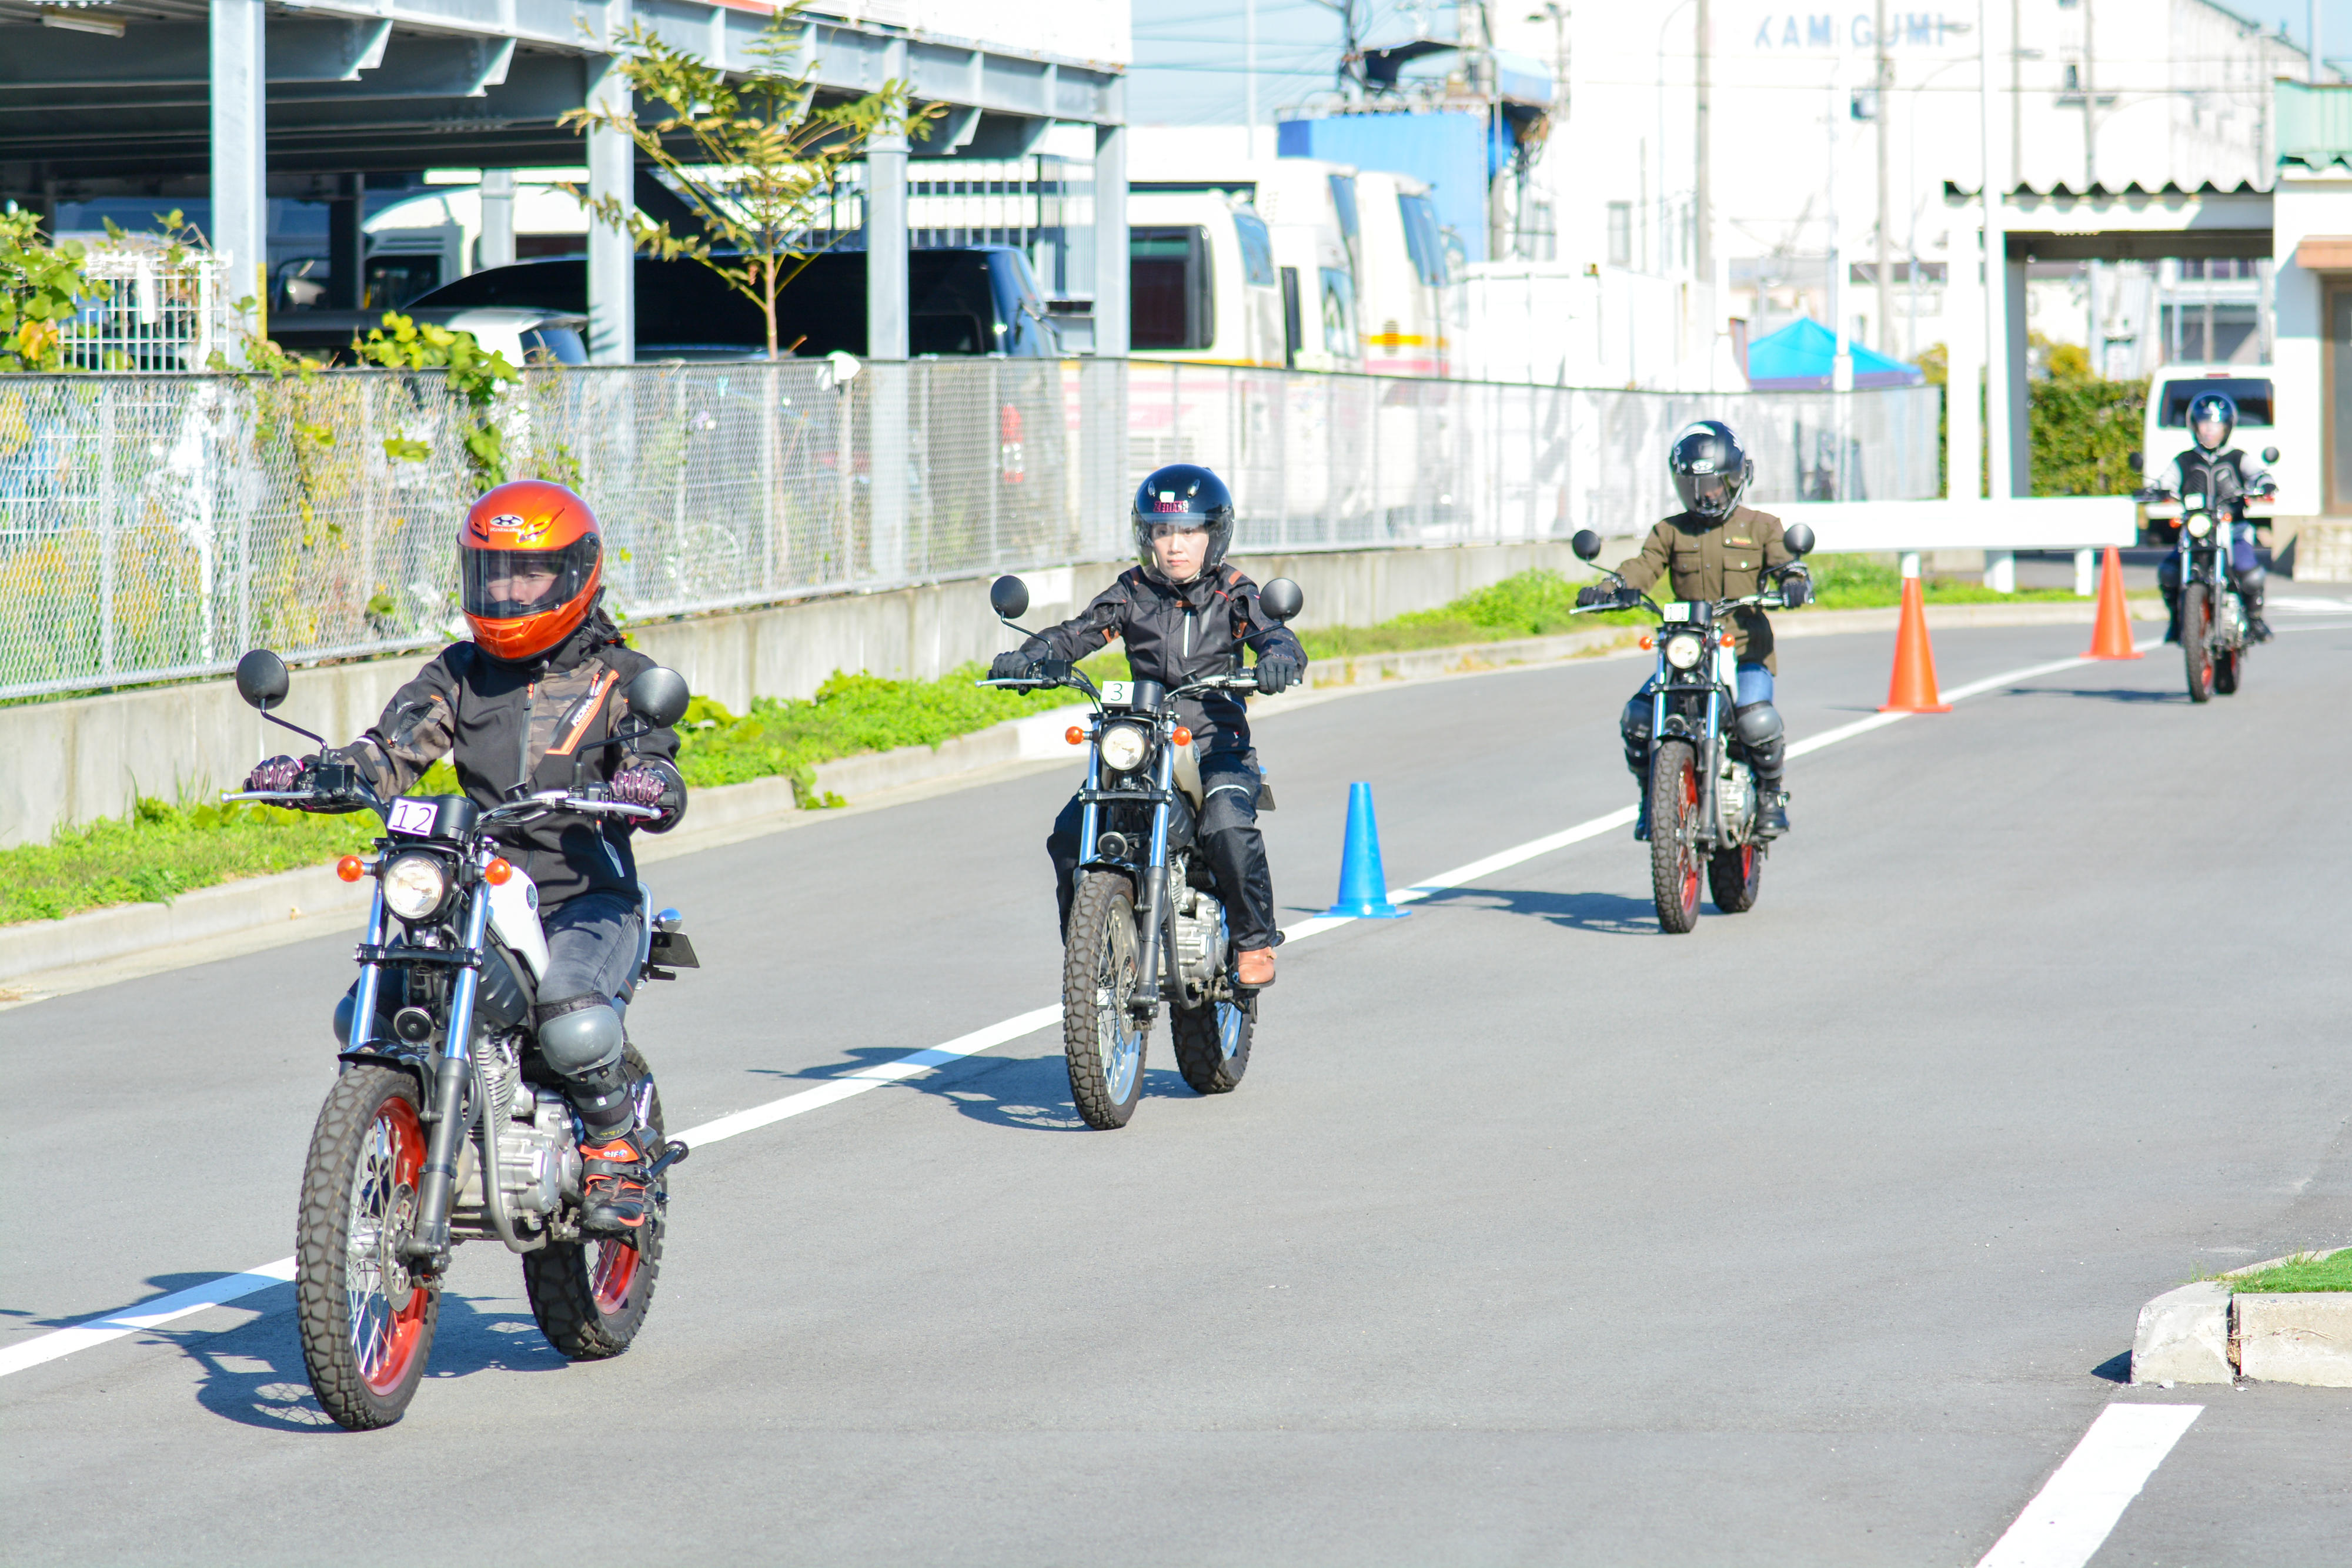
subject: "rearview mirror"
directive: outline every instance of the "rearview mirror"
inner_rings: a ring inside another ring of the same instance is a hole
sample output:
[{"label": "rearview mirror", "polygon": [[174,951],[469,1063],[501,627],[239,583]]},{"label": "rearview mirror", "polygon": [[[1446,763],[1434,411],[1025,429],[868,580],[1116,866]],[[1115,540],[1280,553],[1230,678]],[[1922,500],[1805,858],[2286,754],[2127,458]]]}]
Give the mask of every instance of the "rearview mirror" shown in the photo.
[{"label": "rearview mirror", "polygon": [[656,729],[673,727],[685,713],[690,700],[690,689],[685,678],[674,670],[657,665],[641,672],[630,684],[625,696],[630,713]]},{"label": "rearview mirror", "polygon": [[1815,546],[1816,538],[1813,530],[1807,525],[1801,522],[1788,526],[1784,530],[1783,542],[1796,557],[1802,557],[1811,552]]},{"label": "rearview mirror", "polygon": [[2135,471],[2140,471],[2144,465],[2144,455],[2140,450],[2131,450],[2126,456],[2126,461],[2129,467]]},{"label": "rearview mirror", "polygon": [[990,601],[992,610],[1000,619],[1007,621],[1016,620],[1026,612],[1030,603],[1029,591],[1022,579],[1013,574],[997,578],[990,587]]},{"label": "rearview mirror", "polygon": [[270,650],[257,649],[247,653],[238,662],[235,676],[237,691],[244,701],[265,713],[284,700],[289,689],[289,677],[287,666],[281,657]]},{"label": "rearview mirror", "polygon": [[2279,449],[2273,445],[2265,447],[2262,453],[2262,459],[2266,465],[2274,464],[2279,461],[2281,455]]},{"label": "rearview mirror", "polygon": [[1286,578],[1276,578],[1260,589],[1260,606],[1269,618],[1278,622],[1287,622],[1303,611],[1303,591],[1295,581]]},{"label": "rearview mirror", "polygon": [[1571,539],[1571,550],[1580,559],[1589,563],[1596,560],[1602,545],[1602,540],[1597,533],[1590,529],[1580,529]]}]

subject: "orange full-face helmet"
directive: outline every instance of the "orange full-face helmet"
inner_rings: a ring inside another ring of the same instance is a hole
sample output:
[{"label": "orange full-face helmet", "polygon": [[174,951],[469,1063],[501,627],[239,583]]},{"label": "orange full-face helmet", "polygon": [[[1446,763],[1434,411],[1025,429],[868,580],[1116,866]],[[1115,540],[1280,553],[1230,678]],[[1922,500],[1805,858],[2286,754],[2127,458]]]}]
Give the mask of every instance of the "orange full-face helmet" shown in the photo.
[{"label": "orange full-face helmet", "polygon": [[499,485],[475,502],[459,531],[461,608],[478,646],[497,659],[527,660],[557,645],[583,622],[601,585],[601,528],[583,498],[561,485],[526,479]]}]

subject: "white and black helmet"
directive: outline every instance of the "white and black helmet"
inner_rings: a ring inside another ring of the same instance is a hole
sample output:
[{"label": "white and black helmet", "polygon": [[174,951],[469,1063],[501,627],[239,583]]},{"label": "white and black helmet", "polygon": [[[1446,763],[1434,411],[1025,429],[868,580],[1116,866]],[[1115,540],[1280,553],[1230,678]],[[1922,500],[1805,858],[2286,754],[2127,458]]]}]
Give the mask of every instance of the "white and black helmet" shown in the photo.
[{"label": "white and black helmet", "polygon": [[1698,516],[1717,520],[1730,517],[1753,477],[1754,465],[1733,429],[1725,422],[1710,419],[1694,422],[1676,435],[1670,449],[1669,465],[1675,489],[1685,509]]},{"label": "white and black helmet", "polygon": [[[2208,392],[2192,398],[2188,408],[2187,421],[2196,444],[2204,451],[2218,453],[2227,445],[2234,431],[2239,413],[2233,400],[2225,393]],[[2207,439],[2208,429],[2218,424],[2218,434],[2211,441]]]},{"label": "white and black helmet", "polygon": [[1132,519],[1135,542],[1143,565],[1154,566],[1153,537],[1162,527],[1203,528],[1208,535],[1202,574],[1214,570],[1223,561],[1234,533],[1234,510],[1229,488],[1211,469],[1192,465],[1180,464],[1160,467],[1145,479],[1136,494]]}]

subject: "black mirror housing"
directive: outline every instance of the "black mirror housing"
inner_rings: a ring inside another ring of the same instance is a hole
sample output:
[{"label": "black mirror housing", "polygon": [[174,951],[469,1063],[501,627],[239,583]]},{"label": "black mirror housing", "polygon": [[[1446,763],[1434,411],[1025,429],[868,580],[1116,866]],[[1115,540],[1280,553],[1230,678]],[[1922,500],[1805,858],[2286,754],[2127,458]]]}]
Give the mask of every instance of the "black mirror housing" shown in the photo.
[{"label": "black mirror housing", "polygon": [[1601,538],[1595,531],[1589,529],[1580,529],[1571,538],[1571,549],[1578,559],[1589,563],[1596,560],[1602,546]]},{"label": "black mirror housing", "polygon": [[1277,622],[1287,623],[1303,611],[1303,591],[1295,581],[1286,578],[1276,578],[1261,587],[1259,596],[1260,607],[1267,617]]},{"label": "black mirror housing", "polygon": [[1816,535],[1808,525],[1799,522],[1788,526],[1784,530],[1783,542],[1794,555],[1801,558],[1811,553],[1816,546]]},{"label": "black mirror housing", "polygon": [[268,649],[256,649],[246,653],[237,664],[235,679],[239,696],[249,705],[265,713],[284,701],[289,690],[289,674],[281,656]]},{"label": "black mirror housing", "polygon": [[2126,462],[2130,468],[2137,472],[2142,470],[2144,465],[2144,454],[2138,450],[2131,450],[2126,456]]},{"label": "black mirror housing", "polygon": [[2263,448],[2261,455],[2263,460],[2266,465],[2274,464],[2279,461],[2281,455],[2280,451],[2275,445]]},{"label": "black mirror housing", "polygon": [[989,592],[992,608],[999,619],[1008,621],[1016,620],[1027,612],[1030,602],[1029,591],[1022,579],[1014,575],[1006,575],[997,579],[992,583]]},{"label": "black mirror housing", "polygon": [[629,713],[656,729],[673,727],[684,715],[692,696],[686,679],[674,670],[657,665],[642,672],[633,679],[625,694]]}]

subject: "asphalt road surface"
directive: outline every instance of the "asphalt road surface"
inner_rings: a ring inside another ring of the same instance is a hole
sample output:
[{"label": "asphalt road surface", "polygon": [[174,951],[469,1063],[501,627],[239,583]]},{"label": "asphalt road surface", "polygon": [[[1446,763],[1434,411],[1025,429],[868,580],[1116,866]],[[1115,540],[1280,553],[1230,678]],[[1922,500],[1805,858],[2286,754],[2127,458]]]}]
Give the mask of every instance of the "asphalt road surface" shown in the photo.
[{"label": "asphalt road surface", "polygon": [[[0,1559],[13,1563],[577,1562],[822,1563],[1975,1563],[2111,1403],[2202,1406],[2094,1562],[2343,1563],[2352,1547],[2352,1392],[2283,1387],[2124,1388],[2137,1306],[2193,1275],[2307,1247],[2352,1245],[2352,1055],[2345,1042],[2352,608],[2312,599],[2252,660],[2242,694],[2192,708],[2173,653],[2030,677],[1813,752],[1792,765],[1796,831],[1772,855],[1754,912],[1660,936],[1642,850],[1622,828],[1286,949],[1240,1091],[1194,1098],[1157,1036],[1145,1102],[1122,1133],[1082,1128],[1051,1030],[704,1149],[677,1173],[668,1249],[648,1328],[619,1360],[568,1366],[535,1332],[512,1260],[485,1244],[459,1251],[428,1379],[399,1427],[358,1436],[328,1426],[306,1389],[288,1285],[0,1378]],[[16,1113],[0,1145],[0,1348],[288,1254],[304,1143],[334,1067],[327,1017],[349,974],[341,936],[62,997],[0,1014],[0,1052]],[[1062,768],[747,841],[657,867],[708,965],[635,1009],[675,1128],[769,1102],[1054,1002],[1059,968],[1043,839],[1071,775]],[[1282,809],[1266,820],[1280,900],[1298,925],[1335,889],[1347,784],[1375,784],[1389,879],[1399,886],[1600,816],[1630,801],[1614,723],[1641,666],[1614,659],[1405,685],[1260,718]],[[1888,638],[1849,634],[1784,643],[1781,701],[1798,739],[1852,724],[1885,698]],[[1946,689],[2078,653],[2085,627],[1948,632],[1937,646]]]}]

